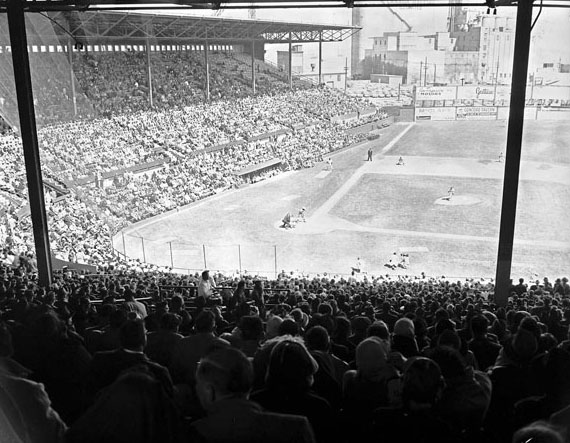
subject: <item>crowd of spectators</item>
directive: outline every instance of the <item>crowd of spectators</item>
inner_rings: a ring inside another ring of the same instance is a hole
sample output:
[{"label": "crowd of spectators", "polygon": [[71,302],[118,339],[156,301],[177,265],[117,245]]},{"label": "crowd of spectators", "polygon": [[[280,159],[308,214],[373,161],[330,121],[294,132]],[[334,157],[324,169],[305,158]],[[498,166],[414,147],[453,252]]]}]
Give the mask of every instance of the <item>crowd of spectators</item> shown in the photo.
[{"label": "crowd of spectators", "polygon": [[[39,133],[39,140],[43,155],[42,160],[47,169],[68,180],[98,172],[111,171],[163,158],[167,155],[166,150],[172,150],[185,155],[238,140],[247,140],[266,133],[314,124],[325,126],[331,117],[346,114],[368,106],[367,102],[353,102],[340,92],[328,88],[290,92],[276,96],[267,95],[236,100],[224,100],[206,104],[197,104],[178,109],[125,113],[108,118],[64,123],[44,128]],[[334,131],[334,125],[325,128]]]},{"label": "crowd of spectators", "polygon": [[[57,258],[74,262],[98,265],[106,263],[114,257],[110,237],[126,224],[150,217],[241,185],[245,181],[237,174],[244,168],[274,160],[280,161],[272,170],[249,175],[247,181],[252,182],[274,175],[280,171],[292,170],[314,166],[328,154],[363,139],[366,134],[349,134],[345,130],[358,122],[330,122],[330,116],[367,108],[368,102],[344,101],[342,92],[326,88],[244,98],[239,100],[223,100],[177,108],[117,114],[110,117],[56,124],[41,128],[38,134],[44,176],[58,184],[67,192],[64,196],[46,188],[51,248]],[[27,202],[26,179],[21,163],[21,140],[11,132],[0,136],[2,187],[0,191],[3,207],[0,217],[0,244],[7,249],[6,257],[18,257],[20,252],[29,253],[33,247],[29,211],[23,209]],[[134,174],[129,168],[153,163],[153,168],[146,174]],[[278,134],[263,140],[258,140],[263,134]],[[365,117],[378,119],[378,114]],[[110,178],[103,184],[103,175]]]},{"label": "crowd of spectators", "polygon": [[[133,51],[100,53],[77,53],[74,62],[74,71],[83,90],[100,114],[106,116],[128,112],[136,112],[149,109],[149,91],[147,73],[147,57],[145,52]],[[205,102],[206,78],[204,56],[202,52],[192,51],[165,51],[152,53],[150,58],[153,87],[153,106],[160,108],[183,107]],[[212,51],[209,58],[210,68],[210,100],[242,99],[252,95],[251,78],[251,68],[237,57],[232,57],[231,53]],[[287,87],[287,82],[273,77],[273,81],[257,81],[256,92],[263,95],[277,91],[284,92]],[[302,85],[295,83],[297,88]],[[311,85],[306,83],[305,88]]]},{"label": "crowd of spectators", "polygon": [[449,281],[435,278],[407,277],[395,280],[388,277],[350,278],[307,278],[282,272],[275,280],[218,275],[177,275],[152,271],[142,272],[120,271],[110,266],[103,273],[87,275],[68,271],[55,273],[50,287],[40,287],[23,259],[19,267],[0,265],[0,416],[6,441],[151,442],[205,441],[400,442],[564,442],[568,440],[570,401],[570,286],[567,278],[512,283],[507,305],[500,307],[494,302],[492,280]]}]

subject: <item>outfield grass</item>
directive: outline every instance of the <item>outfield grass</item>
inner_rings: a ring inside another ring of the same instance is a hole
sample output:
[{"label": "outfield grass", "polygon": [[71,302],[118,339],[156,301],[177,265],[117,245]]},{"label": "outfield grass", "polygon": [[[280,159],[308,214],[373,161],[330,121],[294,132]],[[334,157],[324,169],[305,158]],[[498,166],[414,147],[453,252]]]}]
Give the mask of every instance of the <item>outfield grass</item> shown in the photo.
[{"label": "outfield grass", "polygon": [[[497,158],[501,152],[506,153],[507,131],[506,121],[457,121],[455,122],[423,122],[417,123],[415,128],[403,137],[392,152],[395,155],[415,155],[458,158],[465,157],[484,160]],[[557,164],[561,163],[570,164],[570,122],[554,121],[525,121],[521,158],[528,161],[540,161]]]},{"label": "outfield grass", "polygon": [[[489,237],[498,237],[499,230],[502,184],[500,180],[474,178],[440,177],[415,175],[411,176],[399,176],[375,174],[365,174],[333,210],[333,215],[364,226],[375,228]],[[522,181],[520,187],[518,205],[517,238],[527,240],[558,240],[570,237],[570,227],[565,215],[567,208],[558,202],[570,200],[570,191],[568,187],[557,183],[547,184],[536,181]],[[438,199],[445,196],[450,185],[454,186],[456,192],[455,199],[467,195],[478,202],[462,206],[443,205],[433,204]]]},{"label": "outfield grass", "polygon": [[[474,178],[424,177],[420,175],[408,176],[389,176],[378,174],[366,174],[334,209],[333,214],[358,224],[376,228],[438,233],[442,232],[459,235],[484,236],[498,236],[501,183],[497,180],[485,180]],[[452,206],[433,204],[436,200],[447,195],[447,191],[451,184],[455,187],[457,199],[459,194],[471,196],[479,202],[466,206]]]}]

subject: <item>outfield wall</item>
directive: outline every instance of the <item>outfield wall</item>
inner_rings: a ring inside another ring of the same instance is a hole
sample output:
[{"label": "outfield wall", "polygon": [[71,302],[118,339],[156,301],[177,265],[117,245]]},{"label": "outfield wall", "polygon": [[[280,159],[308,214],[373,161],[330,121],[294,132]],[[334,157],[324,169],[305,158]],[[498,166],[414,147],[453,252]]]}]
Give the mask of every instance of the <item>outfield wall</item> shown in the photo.
[{"label": "outfield wall", "polygon": [[[466,85],[464,86],[436,86],[416,87],[414,91],[414,121],[454,121],[483,120],[508,120],[510,99],[510,87],[505,85]],[[536,86],[529,86],[527,92],[527,106],[525,110],[525,119],[542,120],[570,120],[570,87]]]},{"label": "outfield wall", "polygon": [[[449,106],[447,107],[418,107],[414,108],[414,121],[458,121],[481,120],[507,120],[509,116],[509,107],[490,107],[486,106],[476,107],[469,107]],[[570,121],[570,108],[556,108],[526,107],[524,116],[525,120],[559,120]]]}]

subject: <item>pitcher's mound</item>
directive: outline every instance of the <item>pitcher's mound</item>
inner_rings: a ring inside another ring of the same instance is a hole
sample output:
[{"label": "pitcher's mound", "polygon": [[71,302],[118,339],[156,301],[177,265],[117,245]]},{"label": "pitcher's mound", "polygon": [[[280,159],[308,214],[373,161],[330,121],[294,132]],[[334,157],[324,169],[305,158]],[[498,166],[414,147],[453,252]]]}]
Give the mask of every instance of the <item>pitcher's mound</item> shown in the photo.
[{"label": "pitcher's mound", "polygon": [[470,195],[455,195],[449,199],[447,196],[439,198],[433,203],[439,205],[455,206],[468,205],[472,205],[480,203],[480,199],[474,196]]}]

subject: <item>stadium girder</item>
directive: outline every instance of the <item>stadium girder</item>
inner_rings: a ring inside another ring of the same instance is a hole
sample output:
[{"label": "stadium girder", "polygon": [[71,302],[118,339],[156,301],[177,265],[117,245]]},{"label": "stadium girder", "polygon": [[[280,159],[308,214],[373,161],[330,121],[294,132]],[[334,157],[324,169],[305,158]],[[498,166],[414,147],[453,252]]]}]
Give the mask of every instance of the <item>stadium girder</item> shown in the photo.
[{"label": "stadium girder", "polygon": [[[207,40],[212,43],[234,43],[254,41],[267,44],[274,43],[283,43],[340,42],[350,37],[362,28],[354,26],[311,24],[257,20],[246,20],[215,17],[206,17],[150,14],[119,11],[53,11],[39,13],[49,18],[51,23],[46,23],[45,28],[36,29],[28,35],[28,43],[34,44],[34,37],[42,38],[42,34],[51,35],[55,34],[63,43],[71,37],[76,41],[92,45],[109,44],[145,44],[147,39],[160,44],[192,44]],[[0,33],[7,33],[6,29],[0,29]],[[9,38],[5,35],[5,42]]]},{"label": "stadium girder", "polygon": [[[171,1],[149,0],[141,0],[134,2],[130,0],[17,0],[23,3],[26,12],[74,10],[105,10],[120,9],[125,10],[158,9],[209,9],[213,10],[228,9],[259,9],[292,8],[298,9],[309,8],[346,8],[358,7],[362,8],[375,7],[439,7],[462,6],[468,7],[479,6],[485,7],[490,6],[514,6],[518,4],[517,0],[258,0],[254,1],[232,0],[219,1],[197,0],[179,0]],[[542,7],[570,7],[570,0],[542,0]],[[5,8],[10,0],[0,0],[0,11]]]},{"label": "stadium girder", "polygon": [[119,43],[126,44],[142,44],[148,39],[164,44],[183,44],[207,40],[213,43],[236,42],[253,40],[265,43],[288,43],[290,35],[292,43],[327,42],[339,42],[351,37],[354,33],[360,31],[360,27],[332,25],[310,24],[256,20],[248,20],[208,17],[165,15],[112,11],[60,11],[49,13],[50,19],[57,24],[53,30],[62,37],[66,34],[71,34],[80,41],[85,40],[91,44]]}]

